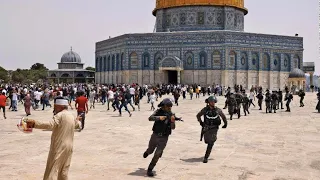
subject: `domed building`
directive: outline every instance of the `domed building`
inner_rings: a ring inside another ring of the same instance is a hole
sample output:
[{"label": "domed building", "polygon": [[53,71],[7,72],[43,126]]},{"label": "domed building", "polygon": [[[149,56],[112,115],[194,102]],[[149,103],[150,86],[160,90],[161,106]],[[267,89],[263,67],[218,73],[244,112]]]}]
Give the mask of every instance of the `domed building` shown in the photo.
[{"label": "domed building", "polygon": [[292,70],[289,75],[288,82],[289,87],[293,92],[297,92],[296,91],[301,89],[305,90],[306,84],[306,79],[305,72],[299,69],[296,68]]},{"label": "domed building", "polygon": [[81,62],[81,59],[79,55],[75,52],[74,52],[71,47],[71,50],[63,55],[61,58],[61,60],[58,64],[58,69],[54,70],[49,70],[48,73],[48,79],[52,80],[55,83],[90,83],[94,82],[94,80],[95,72],[93,71],[83,69],[84,63]]},{"label": "domed building", "polygon": [[291,71],[296,68],[303,69],[303,38],[296,36],[285,36],[244,32],[244,18],[248,11],[244,6],[244,0],[156,0],[156,7],[152,13],[156,18],[155,33],[127,34],[101,41],[96,43],[96,72],[95,77],[97,83],[130,83],[146,84],[173,83],[209,85],[216,84],[233,87],[237,83],[248,89],[252,86],[260,85],[264,88],[275,89],[283,88],[288,82],[288,78]]}]

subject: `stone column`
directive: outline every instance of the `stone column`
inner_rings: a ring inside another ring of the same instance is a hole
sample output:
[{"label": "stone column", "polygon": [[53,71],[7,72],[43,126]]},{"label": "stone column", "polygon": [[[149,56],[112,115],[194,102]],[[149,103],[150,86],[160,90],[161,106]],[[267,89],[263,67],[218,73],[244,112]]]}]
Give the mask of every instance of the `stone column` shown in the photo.
[{"label": "stone column", "polygon": [[72,82],[74,85],[75,81],[75,74],[73,70],[72,74],[73,73],[72,78]]},{"label": "stone column", "polygon": [[181,74],[181,71],[179,69],[177,72],[177,83],[180,84],[181,82],[181,76],[180,78]]},{"label": "stone column", "polygon": [[308,73],[310,74],[310,86],[313,85],[314,85],[313,82],[313,77],[314,73],[312,72]]}]

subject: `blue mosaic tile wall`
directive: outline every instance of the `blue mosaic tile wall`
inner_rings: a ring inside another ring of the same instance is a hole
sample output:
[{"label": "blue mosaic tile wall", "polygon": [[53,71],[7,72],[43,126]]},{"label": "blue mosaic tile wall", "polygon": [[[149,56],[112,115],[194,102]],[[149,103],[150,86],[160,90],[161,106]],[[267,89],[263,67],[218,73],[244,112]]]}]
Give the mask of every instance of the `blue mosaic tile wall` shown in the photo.
[{"label": "blue mosaic tile wall", "polygon": [[[184,70],[249,70],[272,71],[282,71],[289,72],[294,68],[301,68],[303,61],[303,37],[293,37],[250,33],[229,31],[200,31],[196,32],[153,33],[139,34],[128,34],[96,43],[96,72],[127,70],[159,70],[159,61],[168,56],[173,56],[178,57],[183,63]],[[131,62],[133,56],[135,61],[134,66]]]}]

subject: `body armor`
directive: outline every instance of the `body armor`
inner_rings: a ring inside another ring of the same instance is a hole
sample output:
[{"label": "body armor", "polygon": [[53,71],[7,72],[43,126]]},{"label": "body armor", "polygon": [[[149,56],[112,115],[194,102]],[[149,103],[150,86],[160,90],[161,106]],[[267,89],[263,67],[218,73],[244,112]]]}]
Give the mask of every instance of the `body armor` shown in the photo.
[{"label": "body armor", "polygon": [[204,122],[206,126],[219,126],[221,123],[220,115],[219,115],[217,110],[216,108],[212,109],[211,110],[208,106],[207,109],[206,113],[204,117]]}]

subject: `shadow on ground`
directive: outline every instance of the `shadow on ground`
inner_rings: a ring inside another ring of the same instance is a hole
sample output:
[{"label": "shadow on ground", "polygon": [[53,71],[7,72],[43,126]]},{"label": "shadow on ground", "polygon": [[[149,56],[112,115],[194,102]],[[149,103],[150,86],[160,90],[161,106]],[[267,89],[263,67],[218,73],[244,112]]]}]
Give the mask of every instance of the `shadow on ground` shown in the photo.
[{"label": "shadow on ground", "polygon": [[[129,175],[134,176],[138,176],[147,177],[146,173],[147,175],[147,170],[144,168],[140,168],[135,171],[128,174]],[[156,177],[156,172],[154,171],[153,171],[155,175]]]},{"label": "shadow on ground", "polygon": [[203,161],[203,157],[199,157],[201,158],[196,158],[182,159],[179,160],[189,163],[193,163],[202,162]]}]

